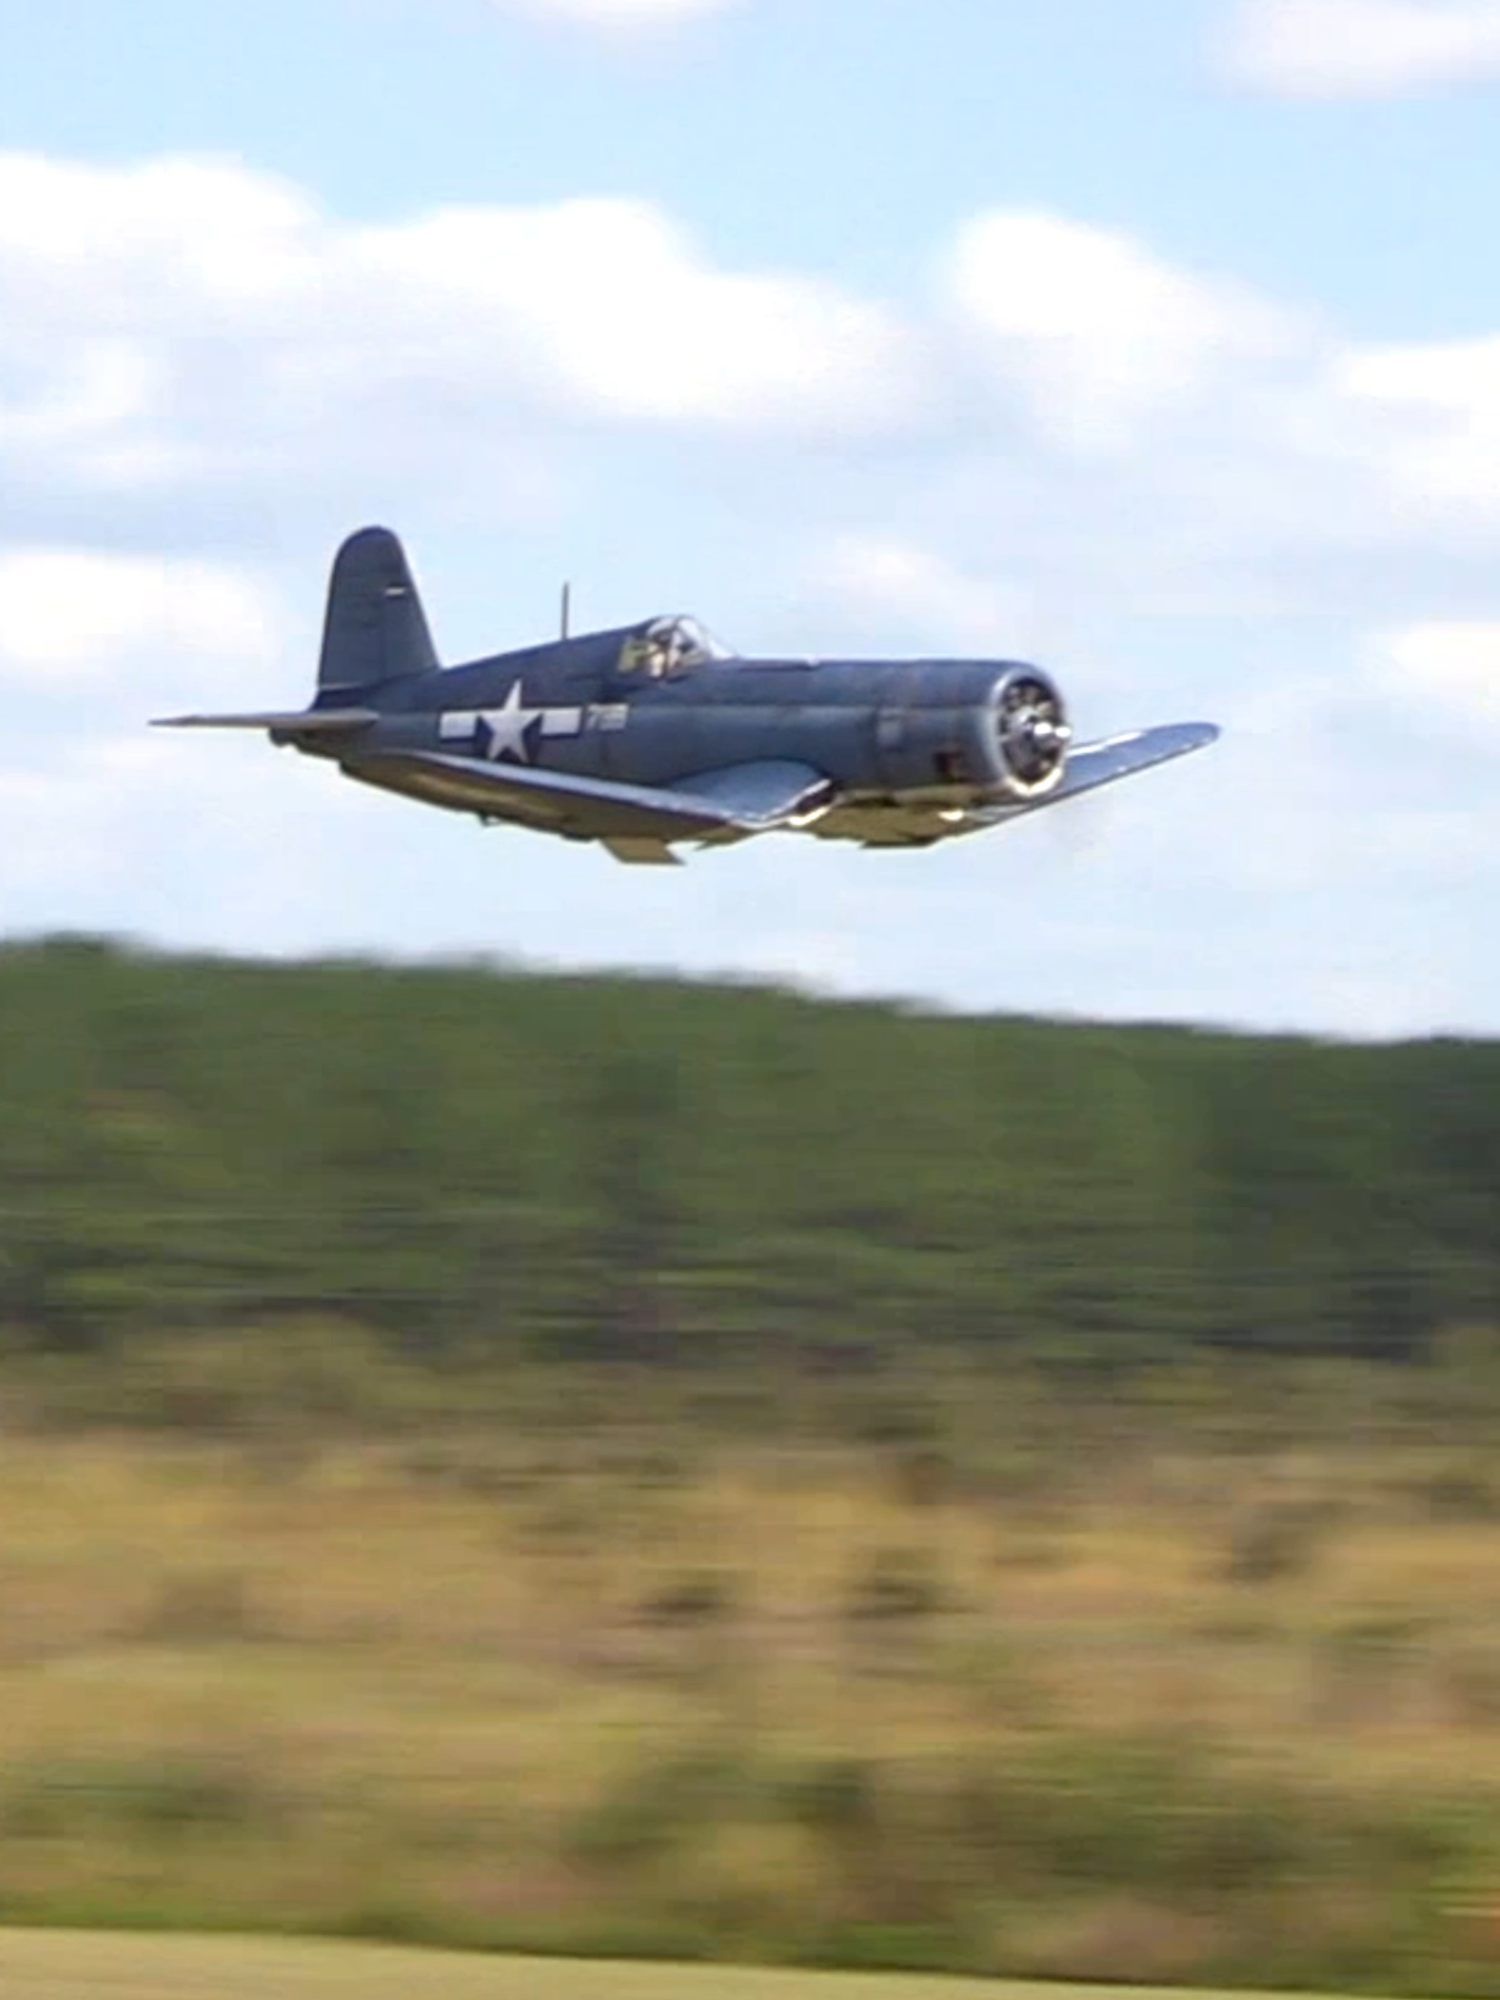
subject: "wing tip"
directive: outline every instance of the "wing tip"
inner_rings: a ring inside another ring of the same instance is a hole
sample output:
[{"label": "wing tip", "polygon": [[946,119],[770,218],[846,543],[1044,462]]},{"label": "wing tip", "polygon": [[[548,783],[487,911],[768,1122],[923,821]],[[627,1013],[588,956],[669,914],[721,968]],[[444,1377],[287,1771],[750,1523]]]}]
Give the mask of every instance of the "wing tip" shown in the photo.
[{"label": "wing tip", "polygon": [[1180,756],[1195,754],[1216,744],[1224,734],[1221,726],[1212,722],[1199,720],[1167,726],[1163,733],[1167,740],[1165,761],[1173,761]]},{"label": "wing tip", "polygon": [[1150,725],[1119,738],[1107,739],[1103,746],[1081,746],[1085,748],[1123,746],[1133,742],[1154,746],[1159,755],[1168,759],[1209,747],[1221,738],[1223,731],[1219,724],[1203,720]]}]

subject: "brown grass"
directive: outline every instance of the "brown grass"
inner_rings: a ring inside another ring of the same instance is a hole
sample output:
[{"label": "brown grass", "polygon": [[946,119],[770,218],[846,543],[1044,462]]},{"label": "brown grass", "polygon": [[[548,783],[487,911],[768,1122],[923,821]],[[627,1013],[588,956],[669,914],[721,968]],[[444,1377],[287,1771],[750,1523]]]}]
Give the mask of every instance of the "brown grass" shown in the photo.
[{"label": "brown grass", "polygon": [[287,1942],[238,1938],[144,1938],[130,1935],[0,1931],[0,1989],[8,2000],[95,2000],[104,1991],[117,2000],[340,2000],[492,2000],[1070,2000],[1067,1989],[919,1978],[892,1979],[861,1976],[490,1957],[345,1944]]},{"label": "brown grass", "polygon": [[[276,1926],[422,1939],[756,1955],[769,1950],[1078,1976],[1402,1979],[1441,1965],[1453,1990],[1500,1991],[1500,1519],[1474,1519],[1429,1436],[1221,1456],[1170,1432],[1149,1450],[1056,1450],[1054,1477],[1032,1465],[1021,1493],[964,1459],[916,1483],[874,1446],[702,1447],[685,1476],[640,1443],[596,1438],[535,1454],[524,1435],[452,1431],[423,1443],[329,1443],[269,1476],[260,1449],[120,1438],[9,1437],[0,1451],[0,1884],[19,1919]],[[1173,1811],[1199,1812],[1192,1774],[1151,1777],[1154,1744],[1244,1778],[1246,1835],[1286,1805],[1397,1825],[1389,1877],[1365,1898],[1311,1863],[1230,1859],[1228,1882],[1179,1893],[1170,1862],[1133,1862],[1160,1785],[1187,1787]],[[973,1834],[964,1785],[980,1771],[1025,1813],[1070,1801],[1044,1880],[1011,1830]],[[1457,1810],[1474,1830],[1427,1853],[1422,1830]]]}]

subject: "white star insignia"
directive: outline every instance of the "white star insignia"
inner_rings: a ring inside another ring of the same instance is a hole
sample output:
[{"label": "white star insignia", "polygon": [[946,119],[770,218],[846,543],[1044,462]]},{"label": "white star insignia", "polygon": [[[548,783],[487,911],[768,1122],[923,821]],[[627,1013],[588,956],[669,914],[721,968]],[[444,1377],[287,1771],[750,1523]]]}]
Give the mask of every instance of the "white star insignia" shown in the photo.
[{"label": "white star insignia", "polygon": [[493,762],[508,754],[521,762],[529,761],[525,735],[527,729],[542,713],[541,709],[523,707],[522,684],[518,678],[512,685],[505,702],[500,708],[480,711],[478,718],[489,730],[490,740],[487,755]]}]

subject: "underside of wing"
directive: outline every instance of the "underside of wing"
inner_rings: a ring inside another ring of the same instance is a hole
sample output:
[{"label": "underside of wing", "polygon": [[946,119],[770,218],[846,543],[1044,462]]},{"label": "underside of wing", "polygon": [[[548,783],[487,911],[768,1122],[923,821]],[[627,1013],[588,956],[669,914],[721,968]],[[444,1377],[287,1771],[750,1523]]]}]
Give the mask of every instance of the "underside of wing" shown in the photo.
[{"label": "underside of wing", "polygon": [[854,796],[837,799],[810,829],[821,838],[852,841],[865,848],[914,850],[928,848],[944,840],[985,831],[1208,746],[1221,734],[1216,724],[1195,722],[1157,726],[1080,746],[1069,753],[1063,775],[1053,790],[1024,800],[961,804],[911,796],[901,800]]},{"label": "underside of wing", "polygon": [[974,829],[998,825],[1150,769],[1213,744],[1221,734],[1218,726],[1204,721],[1155,726],[1077,747],[1069,752],[1063,777],[1054,790],[1034,799],[978,808],[968,817]]},{"label": "underside of wing", "polygon": [[833,794],[831,782],[817,769],[795,760],[766,759],[738,764],[694,775],[673,788],[672,794],[715,809],[735,826],[758,831],[793,822],[821,808]]},{"label": "underside of wing", "polygon": [[671,863],[670,842],[733,840],[789,823],[816,807],[829,788],[824,775],[801,763],[766,760],[703,773],[669,787],[650,787],[427,751],[409,751],[346,758],[341,767],[353,778],[432,804],[581,839],[603,841],[622,861]]}]

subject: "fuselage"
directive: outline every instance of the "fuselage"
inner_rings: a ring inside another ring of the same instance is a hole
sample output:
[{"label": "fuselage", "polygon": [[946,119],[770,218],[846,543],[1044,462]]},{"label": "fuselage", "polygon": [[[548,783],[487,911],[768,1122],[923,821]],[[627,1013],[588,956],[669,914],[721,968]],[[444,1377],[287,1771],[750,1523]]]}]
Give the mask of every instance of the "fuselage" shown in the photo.
[{"label": "fuselage", "polygon": [[658,788],[728,767],[769,760],[798,760],[827,775],[833,804],[866,813],[882,806],[933,811],[1042,796],[1061,776],[1068,732],[1058,691],[1039,669],[1021,662],[944,659],[894,661],[750,658],[728,654],[689,620],[664,619],[505,653],[338,694],[375,712],[365,728],[333,741],[287,731],[280,739],[338,762],[356,778],[366,757],[396,751],[431,752]]}]

